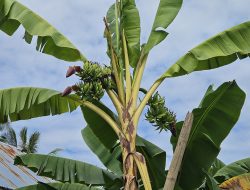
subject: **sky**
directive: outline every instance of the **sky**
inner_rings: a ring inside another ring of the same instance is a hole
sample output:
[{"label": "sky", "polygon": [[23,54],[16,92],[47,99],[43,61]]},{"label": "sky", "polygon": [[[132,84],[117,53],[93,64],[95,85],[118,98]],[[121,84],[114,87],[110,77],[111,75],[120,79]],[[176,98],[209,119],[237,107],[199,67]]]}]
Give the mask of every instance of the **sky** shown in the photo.
[{"label": "sky", "polygon": [[[166,40],[152,50],[148,62],[142,83],[143,87],[147,88],[170,66],[189,50],[208,38],[228,28],[246,21],[250,20],[249,0],[212,0],[206,1],[194,0],[184,1],[180,13],[167,30],[169,34]],[[233,64],[211,71],[196,72],[182,77],[168,79],[159,87],[159,92],[166,97],[167,106],[176,112],[178,120],[183,120],[187,112],[198,106],[200,101],[209,85],[213,84],[217,87],[227,81],[236,80],[239,85],[247,94],[247,98],[238,122],[228,137],[222,144],[219,158],[227,163],[250,156],[249,148],[250,144],[249,114],[250,104],[250,87],[249,82],[250,59],[244,59]],[[103,63],[109,63],[106,54],[106,43],[103,35],[104,25],[102,20],[113,1],[109,0],[76,0],[72,1],[64,0],[50,0],[48,4],[41,0],[32,1],[26,0],[19,0],[48,21],[72,41],[83,53],[88,59]],[[78,82],[76,78],[65,79],[65,74],[69,65],[81,65],[81,62],[71,63],[65,62],[36,51],[34,42],[30,45],[25,43],[23,39],[24,30],[20,28],[11,38],[0,31],[0,89],[21,86],[28,86],[52,88],[62,92],[68,86]],[[12,126],[18,131],[24,126],[28,127],[30,132],[37,130],[41,132],[39,147],[39,153],[47,153],[56,148],[63,148],[62,156],[102,166],[99,160],[88,148],[81,136],[81,130],[86,124],[79,109],[74,112],[52,117],[51,116],[24,121],[13,122]],[[140,135],[156,144],[167,152],[167,165],[169,165],[172,157],[172,148],[169,142],[170,132],[159,133],[142,118],[140,122],[139,133]],[[146,41],[150,31],[159,1],[151,0],[146,1],[138,0],[137,4],[140,11],[142,32],[141,37],[142,42]],[[110,102],[105,97],[104,102],[110,107]]]}]

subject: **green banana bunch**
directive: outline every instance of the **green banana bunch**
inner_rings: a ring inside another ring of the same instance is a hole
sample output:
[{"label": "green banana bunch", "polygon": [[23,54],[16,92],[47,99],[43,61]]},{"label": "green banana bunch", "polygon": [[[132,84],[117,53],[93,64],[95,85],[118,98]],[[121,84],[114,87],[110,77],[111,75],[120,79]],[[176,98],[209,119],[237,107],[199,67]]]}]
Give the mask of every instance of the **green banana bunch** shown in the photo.
[{"label": "green banana bunch", "polygon": [[156,128],[156,130],[160,130],[160,132],[163,130],[168,131],[166,130],[170,130],[172,134],[172,135],[176,136],[175,123],[176,125],[176,115],[165,106],[165,100],[164,98],[160,96],[158,92],[156,92],[150,99],[147,104],[148,104],[149,107],[145,116],[148,121],[153,124]]},{"label": "green banana bunch", "polygon": [[104,90],[111,89],[113,88],[114,84],[114,83],[111,76],[112,74],[111,68],[106,66],[102,66],[95,62],[93,62],[88,61],[84,63],[83,68],[79,67],[80,66],[69,67],[68,71],[67,72],[66,77],[70,77],[74,74],[80,78],[80,82],[70,87],[66,88],[62,95],[65,96],[69,94],[73,91],[75,91],[77,95],[79,95],[82,99],[91,101],[92,100],[100,100],[104,95]]}]

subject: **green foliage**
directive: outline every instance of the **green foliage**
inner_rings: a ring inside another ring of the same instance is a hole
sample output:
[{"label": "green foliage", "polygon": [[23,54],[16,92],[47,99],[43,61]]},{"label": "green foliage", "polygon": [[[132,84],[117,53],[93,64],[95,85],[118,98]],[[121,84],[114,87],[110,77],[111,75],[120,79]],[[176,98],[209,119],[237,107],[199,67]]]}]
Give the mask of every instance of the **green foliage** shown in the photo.
[{"label": "green foliage", "polygon": [[[141,30],[140,25],[140,18],[139,13],[134,0],[125,0],[121,3],[117,2],[112,5],[109,9],[106,16],[107,21],[111,35],[112,39],[112,45],[116,53],[117,57],[121,58],[122,57],[122,53],[121,42],[123,31],[126,38],[127,44],[128,46],[129,60],[131,67],[135,68],[137,64],[140,54],[140,34]],[[123,64],[123,60],[119,59],[121,66],[125,66]],[[110,55],[110,51],[108,49],[108,55]]]},{"label": "green foliage", "polygon": [[162,75],[161,78],[162,79],[169,77],[174,77],[183,75],[188,74],[195,71],[208,70],[213,69],[232,63],[238,59],[242,59],[248,57],[250,52],[250,22],[245,22],[220,33],[216,36],[212,37],[194,48],[187,53],[183,56]]},{"label": "green foliage", "polygon": [[13,146],[17,147],[17,137],[15,131],[12,127],[8,126],[4,131],[3,129],[4,133],[3,131],[1,135],[2,142],[6,143]]},{"label": "green foliage", "polygon": [[44,116],[61,114],[66,112],[70,112],[76,109],[80,104],[74,100],[72,100],[70,96],[66,97],[61,97],[61,93],[57,91],[49,89],[41,88],[23,87],[21,88],[15,88],[0,90],[0,123],[4,123],[9,121],[13,121],[24,120]]},{"label": "green foliage", "polygon": [[[226,138],[230,131],[237,121],[239,117],[245,98],[245,93],[239,88],[235,81],[225,83],[213,92],[208,94],[204,99],[201,107],[193,110],[194,118],[193,126],[191,132],[185,153],[183,158],[182,165],[179,176],[178,183],[183,189],[187,190],[191,190],[199,187],[202,183],[204,179],[204,174],[203,170],[208,171],[211,166],[216,158],[220,151],[220,145],[222,141]],[[176,146],[177,138],[172,136],[171,141],[174,147]],[[179,134],[180,128],[181,126],[179,122],[177,125],[177,134]]]},{"label": "green foliage", "polygon": [[[84,140],[89,147],[98,157],[107,168],[119,174],[122,173],[121,152],[119,145],[119,139],[111,128],[99,115],[88,108],[84,107],[82,110],[83,114],[88,126],[83,129],[82,133]],[[158,189],[163,187],[165,179],[166,152],[160,148],[146,140],[138,136],[137,135],[136,142],[136,146],[138,151],[143,154],[146,160],[151,181],[153,189]],[[96,105],[104,110],[109,115],[113,118],[117,119],[113,112],[104,105],[96,101]]]},{"label": "green foliage", "polygon": [[160,3],[156,14],[151,33],[150,34],[148,41],[144,49],[144,53],[147,54],[153,47],[157,45],[165,39],[168,34],[165,30],[173,21],[174,19],[177,15],[182,5],[182,0],[160,0]]},{"label": "green foliage", "polygon": [[19,165],[23,165],[35,172],[38,172],[38,175],[48,177],[53,179],[57,181],[74,183],[78,183],[90,185],[96,185],[110,187],[114,185],[117,187],[121,186],[121,181],[120,177],[113,174],[107,171],[92,165],[82,162],[64,158],[62,158],[50,155],[30,154],[25,155],[17,156],[15,160],[15,164]]},{"label": "green foliage", "polygon": [[38,143],[40,136],[40,132],[37,131],[35,132],[32,134],[31,134],[28,145],[27,146],[27,152],[29,153],[33,153],[37,152],[38,147]]},{"label": "green foliage", "polygon": [[9,35],[13,35],[14,33],[19,27],[21,25],[25,28],[25,33],[24,38],[27,43],[31,43],[33,36],[38,36],[37,43],[37,50],[63,60],[68,61],[86,61],[86,59],[76,47],[64,36],[59,32],[51,25],[46,21],[23,5],[18,2],[14,0],[0,0],[0,11],[1,9],[0,18],[0,29],[4,32]]},{"label": "green foliage", "polygon": [[214,176],[215,180],[219,183],[221,183],[231,178],[245,173],[249,173],[250,169],[250,158],[246,158],[246,159],[239,160],[223,167],[214,174]]},{"label": "green foliage", "polygon": [[220,160],[217,158],[216,158],[209,170],[210,171],[208,171],[211,176],[212,176],[219,170],[225,166],[226,166],[225,163],[224,163]]},{"label": "green foliage", "polygon": [[15,189],[18,190],[97,190],[100,188],[90,187],[82,184],[72,183],[50,183],[46,184],[44,183],[38,182],[38,184],[24,187]]},{"label": "green foliage", "polygon": [[135,1],[136,0],[125,0],[122,2],[121,9],[121,17],[120,15],[121,21],[121,31],[124,31],[124,35],[125,35],[128,47],[129,60],[131,67],[135,68],[139,59],[140,53],[140,34],[141,30],[140,25],[140,19],[139,12],[136,6]]},{"label": "green foliage", "polygon": [[[135,182],[135,186],[140,185],[141,189],[151,190],[151,185],[154,190],[163,189],[166,174],[165,170],[166,152],[136,134],[139,116],[148,102],[149,107],[146,117],[148,121],[157,127],[160,131],[169,129],[173,133],[171,140],[174,150],[180,133],[182,122],[176,123],[175,114],[165,106],[165,99],[155,92],[160,83],[166,78],[184,75],[196,71],[212,69],[226,65],[249,56],[250,50],[250,22],[246,22],[225,31],[211,38],[192,49],[167,70],[151,87],[137,109],[138,91],[148,55],[151,49],[165,39],[168,33],[165,31],[177,15],[182,5],[182,0],[161,0],[156,14],[151,32],[147,42],[141,46],[140,41],[141,32],[139,11],[136,6],[135,0],[128,0],[116,1],[109,9],[105,20],[105,30],[104,35],[107,39],[108,45],[107,53],[111,59],[111,66],[104,66],[88,61],[72,43],[45,20],[15,0],[0,0],[0,29],[11,37],[22,24],[25,30],[24,38],[27,43],[31,43],[33,37],[37,36],[37,50],[66,61],[81,61],[85,62],[82,68],[78,66],[69,67],[66,77],[76,74],[80,78],[80,82],[75,85],[67,87],[63,93],[48,89],[24,87],[0,90],[0,123],[34,118],[44,116],[60,114],[73,111],[80,105],[87,125],[82,131],[82,135],[86,143],[97,156],[108,170],[105,170],[83,162],[46,155],[30,154],[19,156],[15,159],[15,163],[26,166],[40,175],[65,183],[41,184],[19,189],[43,190],[100,189],[116,190],[129,187],[123,187],[123,182]],[[193,126],[184,156],[179,175],[176,189],[191,190],[198,188],[203,189],[218,189],[216,182],[246,172],[249,168],[247,164],[248,160],[243,160],[231,165],[226,166],[216,158],[220,150],[220,145],[226,137],[238,119],[245,99],[245,93],[237,86],[236,82],[227,82],[214,91],[211,85],[208,89],[198,108],[193,110],[194,118]],[[39,133],[32,134],[28,143],[27,134],[27,129],[22,129],[21,138],[23,142],[21,147],[29,152],[36,151]],[[122,157],[122,152],[132,157],[139,168],[140,174],[127,175],[127,159],[123,164]],[[100,101],[106,90],[115,106],[118,116]],[[129,146],[124,146],[120,139],[127,141]],[[16,138],[12,136],[13,144],[17,145]],[[9,138],[0,137],[1,142]],[[136,150],[132,152],[130,148],[136,146]],[[75,95],[68,95],[74,90]],[[130,77],[132,68],[134,76]],[[148,175],[151,181],[145,180]],[[14,130],[9,135],[14,135]],[[141,156],[135,158],[135,154]]]},{"label": "green foliage", "polygon": [[208,189],[209,190],[220,190],[220,189],[217,184],[216,180],[211,176],[212,175],[207,172],[205,170],[204,172],[206,179],[206,185]]}]

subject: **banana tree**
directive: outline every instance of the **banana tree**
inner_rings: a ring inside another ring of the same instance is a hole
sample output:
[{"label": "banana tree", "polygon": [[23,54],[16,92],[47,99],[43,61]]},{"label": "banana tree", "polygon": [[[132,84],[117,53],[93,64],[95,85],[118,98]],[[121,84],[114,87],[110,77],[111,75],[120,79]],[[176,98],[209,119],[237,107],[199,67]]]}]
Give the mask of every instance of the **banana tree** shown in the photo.
[{"label": "banana tree", "polygon": [[[248,57],[250,52],[250,22],[243,23],[216,35],[189,51],[178,60],[157,79],[148,90],[142,88],[141,83],[149,54],[153,47],[162,42],[169,34],[165,31],[177,15],[182,5],[182,0],[160,0],[151,32],[146,43],[140,44],[140,16],[134,0],[116,0],[109,9],[104,19],[104,36],[107,40],[107,53],[111,62],[104,65],[87,59],[70,41],[51,25],[35,13],[15,0],[0,0],[0,29],[11,37],[21,25],[25,29],[24,40],[30,44],[34,37],[37,37],[37,50],[62,60],[71,62],[82,61],[84,66],[70,66],[65,76],[69,77],[74,74],[79,77],[79,83],[66,88],[63,93],[50,89],[25,87],[0,90],[0,122],[16,121],[44,116],[60,114],[73,111],[80,106],[88,126],[82,130],[83,138],[90,148],[101,160],[108,170],[103,169],[84,163],[52,156],[36,155],[31,154],[18,157],[15,163],[24,165],[44,176],[50,177],[65,184],[58,183],[49,185],[41,184],[31,188],[64,189],[85,189],[94,186],[105,189],[116,189],[123,188],[127,190],[145,189],[147,190],[163,188],[166,176],[165,167],[165,152],[156,146],[137,135],[138,123],[142,113],[147,105],[149,108],[146,115],[147,120],[160,130],[171,130],[173,146],[178,138],[181,122],[177,122],[174,113],[167,108],[163,97],[156,92],[157,89],[165,79],[184,75],[196,71],[214,69],[231,63],[237,60]],[[197,188],[202,184],[205,177],[203,170],[208,170],[219,153],[220,145],[238,119],[245,97],[244,93],[235,82],[229,82],[224,84],[215,91],[207,92],[199,108],[194,110],[194,123],[184,156],[182,167],[177,183],[178,188],[191,189]],[[199,155],[204,146],[211,150],[206,158],[196,157],[198,169],[192,170],[191,166],[196,166],[196,162],[189,163],[193,155]],[[104,92],[108,95],[115,107],[116,113],[114,113],[101,102]],[[188,171],[192,171],[195,178],[189,181]],[[139,91],[145,94],[143,99],[139,102]],[[208,128],[210,121],[214,122],[213,127]],[[224,120],[217,117],[219,112]]]}]

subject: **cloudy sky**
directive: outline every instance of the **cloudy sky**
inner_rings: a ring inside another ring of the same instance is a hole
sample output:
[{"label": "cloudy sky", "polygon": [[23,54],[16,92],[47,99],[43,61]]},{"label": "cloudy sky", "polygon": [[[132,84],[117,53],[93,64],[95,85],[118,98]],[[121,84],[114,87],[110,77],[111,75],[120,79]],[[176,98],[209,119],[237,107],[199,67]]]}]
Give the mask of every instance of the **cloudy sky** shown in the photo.
[{"label": "cloudy sky", "polygon": [[[248,0],[212,0],[208,1],[190,0],[184,2],[181,10],[176,19],[168,29],[169,35],[165,41],[154,49],[150,55],[142,85],[146,88],[183,54],[196,45],[219,32],[250,19]],[[65,35],[86,55],[88,59],[104,63],[109,63],[105,54],[106,48],[105,41],[102,36],[104,27],[102,19],[113,0],[76,0],[72,1],[64,0],[50,0],[48,4],[41,0],[32,1],[26,0],[19,0],[46,19]],[[20,28],[12,38],[0,32],[0,88],[7,88],[21,86],[30,86],[52,88],[62,91],[67,86],[76,82],[76,78],[66,79],[65,74],[68,66],[73,64],[58,60],[50,56],[35,51],[35,44],[29,45],[22,40],[24,31]],[[208,85],[213,84],[217,87],[224,82],[235,79],[240,86],[249,95],[250,91],[249,79],[250,59],[244,60],[216,70],[193,73],[189,75],[177,78],[169,79],[163,83],[159,90],[161,94],[166,96],[166,100],[169,107],[176,112],[179,120],[183,119],[188,110],[195,108],[199,103]],[[79,110],[73,113],[54,117],[47,117],[13,123],[12,126],[18,131],[24,126],[28,127],[30,131],[38,130],[42,133],[39,152],[46,153],[55,148],[65,148],[61,155],[71,158],[93,163],[100,166],[101,164],[95,156],[89,150],[82,139],[80,131],[86,125]],[[219,156],[224,162],[229,163],[235,160],[250,156],[249,148],[250,144],[249,114],[250,104],[250,97],[247,97],[241,116],[232,132],[222,145],[222,150]],[[160,134],[153,129],[143,118],[140,123],[139,134],[152,141],[167,151],[167,162],[169,166],[172,153],[169,141],[170,134],[165,132]],[[138,7],[141,14],[142,42],[146,42],[159,1],[151,0],[146,1],[138,0]],[[106,100],[107,105],[111,104]]]}]

